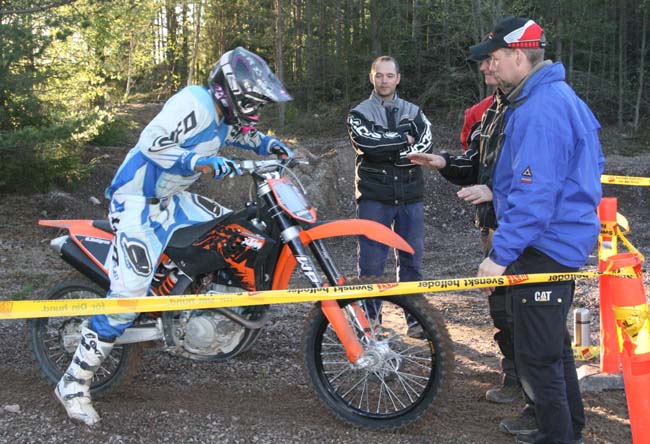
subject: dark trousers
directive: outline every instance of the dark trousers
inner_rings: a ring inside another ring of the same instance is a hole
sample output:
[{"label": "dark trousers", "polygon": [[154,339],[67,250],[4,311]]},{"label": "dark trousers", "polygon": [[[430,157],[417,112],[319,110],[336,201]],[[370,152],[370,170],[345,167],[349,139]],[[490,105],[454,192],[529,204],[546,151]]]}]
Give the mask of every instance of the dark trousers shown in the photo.
[{"label": "dark trousers", "polygon": [[[396,257],[398,281],[402,282],[422,280],[421,267],[424,245],[424,206],[422,202],[398,205],[391,205],[372,200],[359,200],[357,209],[359,218],[376,221],[392,229],[406,241],[414,249],[414,255],[401,251],[396,252]],[[389,246],[370,240],[364,236],[359,236],[358,245],[358,267],[359,277],[383,275],[389,250]],[[371,318],[381,321],[381,300],[370,299],[365,301],[367,313]],[[407,316],[407,321],[411,326],[415,321],[411,316]]]},{"label": "dark trousers", "polygon": [[[570,443],[581,437],[585,422],[585,417],[571,345],[571,339],[566,324],[567,316],[572,303],[575,286],[573,281],[523,285],[509,287],[506,293],[509,308],[512,315],[512,329],[514,336],[515,367],[524,391],[534,404],[539,433],[536,443],[542,444],[561,444]],[[507,268],[506,274],[558,273],[576,271],[576,269],[564,266],[539,251],[528,247],[521,256]]]},{"label": "dark trousers", "polygon": [[[413,248],[415,253],[411,254],[401,251],[396,253],[398,275],[399,281],[422,281],[421,267],[424,245],[424,208],[422,202],[399,205],[389,205],[378,201],[368,200],[359,200],[358,205],[358,217],[378,222],[392,229],[406,241]],[[364,236],[359,236],[358,247],[358,262],[359,276],[381,276],[384,272],[388,251],[388,246],[368,239]]]},{"label": "dark trousers", "polygon": [[[514,358],[514,344],[512,339],[513,335],[511,329],[512,324],[510,318],[507,308],[506,299],[506,287],[497,287],[493,293],[488,297],[490,315],[494,326],[498,330],[493,337],[498,346],[503,356],[501,364],[503,375],[503,386],[516,386],[519,384],[515,369]],[[483,226],[480,230],[480,238],[484,257],[487,257],[492,245],[492,239],[494,230]]]},{"label": "dark trousers", "polygon": [[493,324],[497,331],[494,335],[494,339],[498,346],[503,356],[501,363],[503,374],[503,385],[510,386],[514,386],[518,385],[518,379],[515,367],[515,362],[514,346],[511,317],[507,310],[506,287],[497,287],[493,293],[488,296],[490,314]]}]

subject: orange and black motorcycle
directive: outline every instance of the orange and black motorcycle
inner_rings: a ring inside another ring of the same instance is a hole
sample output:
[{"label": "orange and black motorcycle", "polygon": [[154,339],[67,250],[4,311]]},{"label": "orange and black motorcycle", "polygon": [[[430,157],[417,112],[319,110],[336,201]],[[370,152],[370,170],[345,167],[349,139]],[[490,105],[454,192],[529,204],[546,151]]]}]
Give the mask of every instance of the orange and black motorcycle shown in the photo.
[{"label": "orange and black motorcycle", "polygon": [[[157,267],[151,290],[154,295],[210,294],[288,288],[293,274],[315,288],[344,285],[349,282],[337,267],[326,247],[326,239],[341,236],[363,236],[401,250],[412,251],[408,244],[388,228],[371,221],[356,219],[317,223],[316,212],[307,199],[302,185],[290,168],[296,160],[240,160],[240,170],[253,179],[255,196],[241,211],[230,213],[218,219],[179,230],[173,235]],[[363,300],[329,301],[315,304],[306,321],[302,343],[306,375],[326,407],[341,419],[360,427],[375,429],[397,429],[410,424],[432,409],[435,400],[449,381],[454,358],[450,339],[441,316],[421,295]],[[145,313],[118,339],[112,353],[96,373],[91,389],[94,396],[126,381],[137,371],[142,342],[154,341],[171,354],[192,359],[222,361],[246,351],[253,345],[267,321],[269,306],[244,307]],[[109,284],[105,266],[113,236],[107,220],[42,220],[39,224],[67,230],[67,234],[51,241],[52,248],[79,273],[59,281],[44,296],[49,299],[72,299],[105,297]],[[40,370],[50,383],[55,384],[62,376],[79,342],[82,317],[53,317],[28,320],[28,340]]]}]

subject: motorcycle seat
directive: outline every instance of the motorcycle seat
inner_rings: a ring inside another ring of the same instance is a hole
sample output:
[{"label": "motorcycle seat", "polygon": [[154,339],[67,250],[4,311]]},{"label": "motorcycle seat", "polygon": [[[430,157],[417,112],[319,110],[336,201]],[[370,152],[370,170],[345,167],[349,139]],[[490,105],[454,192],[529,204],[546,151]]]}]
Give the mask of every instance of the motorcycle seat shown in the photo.
[{"label": "motorcycle seat", "polygon": [[109,233],[113,233],[111,226],[109,221],[104,219],[105,220],[94,220],[92,223],[93,227],[97,228],[101,230]]},{"label": "motorcycle seat", "polygon": [[220,224],[225,219],[233,213],[229,213],[216,219],[190,226],[178,229],[172,236],[167,245],[167,248],[178,248],[180,249],[188,247],[208,231]]}]

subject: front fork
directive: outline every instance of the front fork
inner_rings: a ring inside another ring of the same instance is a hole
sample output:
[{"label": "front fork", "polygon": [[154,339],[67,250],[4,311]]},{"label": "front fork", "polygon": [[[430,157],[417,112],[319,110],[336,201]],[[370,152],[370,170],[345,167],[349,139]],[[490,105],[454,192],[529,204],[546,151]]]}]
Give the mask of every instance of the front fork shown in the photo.
[{"label": "front fork", "polygon": [[[324,288],[324,283],[300,239],[301,228],[292,224],[287,216],[277,206],[271,197],[266,193],[265,198],[271,210],[272,216],[280,228],[282,241],[289,246],[302,272],[309,279],[312,288]],[[351,363],[356,363],[363,354],[363,347],[354,329],[350,324],[343,311],[336,300],[321,301],[321,309],[333,328],[336,334],[346,350],[346,355]],[[314,256],[325,273],[330,285],[341,285],[345,284],[345,279],[334,263],[321,240],[314,240],[309,245]],[[369,323],[360,307],[355,310],[356,304],[350,304],[345,308],[351,316],[364,332],[369,332]]]}]

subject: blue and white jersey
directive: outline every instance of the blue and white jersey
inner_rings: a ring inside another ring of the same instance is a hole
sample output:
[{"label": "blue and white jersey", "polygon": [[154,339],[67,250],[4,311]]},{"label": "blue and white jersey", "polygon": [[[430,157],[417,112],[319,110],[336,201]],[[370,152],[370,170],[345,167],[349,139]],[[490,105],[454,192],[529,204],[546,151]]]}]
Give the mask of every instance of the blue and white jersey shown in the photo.
[{"label": "blue and white jersey", "polygon": [[229,145],[244,149],[252,150],[262,155],[267,155],[272,138],[255,131],[244,133],[235,129],[218,116],[212,96],[206,88],[199,86],[189,86],[178,92],[167,101],[161,111],[144,129],[135,147],[131,149],[105,193],[106,197],[110,199],[117,194],[125,196],[142,196],[148,198],[158,198],[169,197],[185,190],[199,178],[200,174],[194,171],[198,158],[216,156],[222,146]]}]

